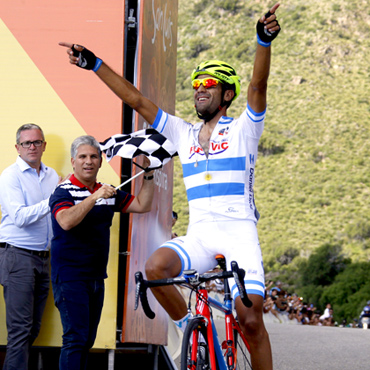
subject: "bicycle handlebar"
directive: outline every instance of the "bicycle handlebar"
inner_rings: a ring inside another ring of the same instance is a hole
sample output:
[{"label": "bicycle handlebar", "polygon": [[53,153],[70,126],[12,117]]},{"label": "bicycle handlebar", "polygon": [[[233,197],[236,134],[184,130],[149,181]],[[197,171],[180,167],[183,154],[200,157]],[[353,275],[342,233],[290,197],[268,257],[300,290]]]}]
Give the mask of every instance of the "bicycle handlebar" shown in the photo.
[{"label": "bicycle handlebar", "polygon": [[239,268],[236,261],[231,262],[232,271],[225,271],[213,273],[198,274],[195,270],[191,271],[183,276],[179,277],[155,280],[148,281],[144,279],[142,274],[140,271],[135,273],[136,290],[135,295],[135,310],[137,310],[140,299],[144,312],[149,319],[154,319],[155,314],[151,309],[147,297],[147,289],[149,288],[170,285],[190,284],[195,287],[205,282],[213,280],[229,278],[233,277],[236,283],[243,304],[247,307],[251,307],[252,303],[249,298],[244,285],[245,270]]}]

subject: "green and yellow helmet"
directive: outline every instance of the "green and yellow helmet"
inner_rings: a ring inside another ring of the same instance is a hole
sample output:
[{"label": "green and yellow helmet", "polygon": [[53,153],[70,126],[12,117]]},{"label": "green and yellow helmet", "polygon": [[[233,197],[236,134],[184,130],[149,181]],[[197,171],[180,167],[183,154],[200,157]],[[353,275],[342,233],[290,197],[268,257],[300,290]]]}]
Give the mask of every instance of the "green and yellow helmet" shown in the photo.
[{"label": "green and yellow helmet", "polygon": [[234,100],[239,96],[241,88],[240,81],[240,77],[237,75],[235,70],[232,66],[225,62],[217,60],[211,60],[200,63],[194,70],[191,75],[192,81],[202,74],[210,75],[218,79],[225,84],[229,85],[235,92]]}]

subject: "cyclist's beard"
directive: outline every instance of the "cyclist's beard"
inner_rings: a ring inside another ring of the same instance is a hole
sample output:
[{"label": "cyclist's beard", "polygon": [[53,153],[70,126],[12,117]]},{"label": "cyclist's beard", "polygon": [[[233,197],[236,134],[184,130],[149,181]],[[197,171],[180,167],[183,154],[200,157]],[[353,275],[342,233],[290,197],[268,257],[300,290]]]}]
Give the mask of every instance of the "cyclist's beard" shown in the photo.
[{"label": "cyclist's beard", "polygon": [[207,107],[202,107],[199,111],[196,104],[195,106],[196,112],[199,118],[204,121],[207,122],[211,121],[222,109],[222,108],[224,104],[223,94],[222,97],[220,104],[215,109],[215,105],[214,104]]},{"label": "cyclist's beard", "polygon": [[209,110],[207,109],[202,113],[198,111],[196,107],[196,111],[198,118],[207,122],[211,121],[218,113],[222,108],[220,105],[214,112],[209,112]]},{"label": "cyclist's beard", "polygon": [[228,104],[224,99],[224,89],[222,92],[222,96],[220,105],[212,112],[211,109],[211,107],[205,108],[203,112],[199,111],[198,110],[196,104],[195,107],[198,118],[207,122],[211,121],[222,109],[224,106]]}]

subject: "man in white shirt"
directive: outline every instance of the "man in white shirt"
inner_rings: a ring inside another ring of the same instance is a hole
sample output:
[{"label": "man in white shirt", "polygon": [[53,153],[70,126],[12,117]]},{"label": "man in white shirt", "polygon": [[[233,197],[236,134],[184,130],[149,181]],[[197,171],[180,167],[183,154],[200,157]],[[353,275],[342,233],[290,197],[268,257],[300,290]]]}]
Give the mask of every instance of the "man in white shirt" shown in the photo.
[{"label": "man in white shirt", "polygon": [[6,321],[8,334],[6,355],[3,370],[28,370],[29,349],[39,333],[41,321],[49,290],[49,252],[52,233],[51,222],[49,214],[49,197],[60,179],[54,169],[46,166],[40,161],[46,146],[43,130],[36,124],[25,124],[18,129],[16,136],[16,143],[15,147],[19,155],[15,163],[3,171],[0,177],[0,199],[2,218],[0,226],[0,282],[4,288],[4,296],[6,307]]}]

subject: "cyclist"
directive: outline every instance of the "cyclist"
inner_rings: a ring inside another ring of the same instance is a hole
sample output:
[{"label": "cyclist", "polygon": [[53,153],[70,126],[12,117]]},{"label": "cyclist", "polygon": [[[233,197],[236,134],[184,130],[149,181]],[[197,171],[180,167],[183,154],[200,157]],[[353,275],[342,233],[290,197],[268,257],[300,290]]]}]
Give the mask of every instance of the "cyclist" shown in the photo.
[{"label": "cyclist", "polygon": [[[271,43],[280,31],[275,12],[279,6],[278,2],[257,23],[257,47],[252,78],[248,88],[248,106],[238,119],[227,118],[227,109],[240,93],[240,82],[235,70],[229,64],[219,61],[207,61],[200,64],[192,73],[195,107],[201,122],[193,126],[181,119],[167,114],[146,98],[131,84],[113,71],[90,51],[79,45],[68,43],[59,43],[68,48],[70,63],[86,69],[92,69],[104,83],[110,87],[116,95],[140,114],[150,124],[176,145],[182,164],[190,211],[188,235],[170,240],[155,251],[146,263],[146,273],[149,280],[173,277],[181,274],[184,269],[194,268],[201,273],[213,268],[215,254],[223,253],[228,261],[237,260],[240,266],[246,270],[245,284],[253,304],[252,308],[246,308],[242,303],[235,286],[233,290],[236,309],[241,326],[250,345],[253,369],[272,370],[272,359],[269,338],[263,322],[264,276],[261,253],[256,226],[258,215],[254,202],[253,186],[259,139],[263,130],[266,108],[266,96],[271,54]],[[152,289],[156,298],[179,327],[185,327],[188,318],[185,301],[174,285]]]}]

